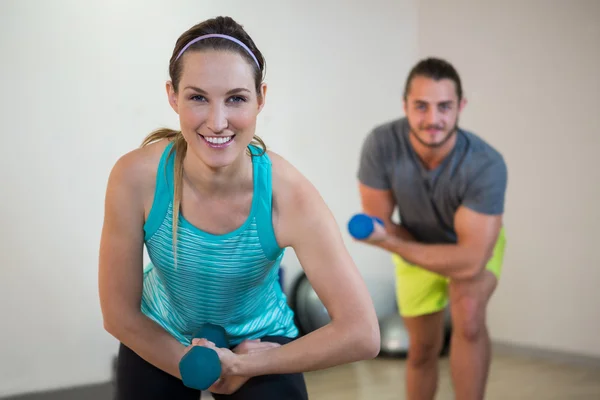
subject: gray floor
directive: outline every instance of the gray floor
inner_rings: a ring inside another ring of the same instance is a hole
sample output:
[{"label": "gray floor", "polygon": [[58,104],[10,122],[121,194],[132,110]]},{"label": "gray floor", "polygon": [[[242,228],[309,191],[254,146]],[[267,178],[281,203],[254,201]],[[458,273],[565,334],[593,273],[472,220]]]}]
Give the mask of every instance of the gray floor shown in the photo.
[{"label": "gray floor", "polygon": [[87,386],[79,388],[54,391],[49,391],[12,397],[5,398],[5,400],[108,400],[112,399],[113,391],[113,386],[111,382],[103,384]]},{"label": "gray floor", "polygon": [[[85,386],[77,388],[53,391],[48,391],[11,397],[5,398],[1,398],[0,400],[113,400],[113,384],[111,383],[102,384]],[[203,394],[201,399],[212,399],[212,397],[209,393]]]},{"label": "gray floor", "polygon": [[[600,360],[596,359],[571,358],[557,355],[550,357],[549,353],[540,354],[526,350],[502,351],[501,346],[496,345],[491,368],[486,400],[600,400]],[[378,358],[373,360],[349,364],[325,370],[312,372],[305,375],[310,398],[318,400],[336,400],[340,398],[356,400],[388,400],[404,398],[405,386],[405,360]],[[112,382],[103,384],[62,391],[44,392],[8,398],[14,400],[112,400],[113,390]],[[440,382],[437,400],[450,400],[454,398],[452,388],[448,358],[440,358]],[[207,394],[201,398],[212,399],[211,395]]]}]

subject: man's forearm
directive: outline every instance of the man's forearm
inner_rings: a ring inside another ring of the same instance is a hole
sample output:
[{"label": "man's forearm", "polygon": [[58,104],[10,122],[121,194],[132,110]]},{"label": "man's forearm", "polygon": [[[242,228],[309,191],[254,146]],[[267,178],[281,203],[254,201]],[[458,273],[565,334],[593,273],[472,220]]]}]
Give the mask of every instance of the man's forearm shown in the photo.
[{"label": "man's forearm", "polygon": [[414,237],[406,228],[399,224],[391,223],[388,225],[386,225],[386,230],[390,233],[399,238],[406,241],[417,241]]},{"label": "man's forearm", "polygon": [[425,244],[412,240],[405,240],[400,237],[390,235],[384,241],[372,243],[377,246],[397,254],[408,262],[419,266],[432,272],[452,278],[457,279],[465,279],[474,276],[479,268],[483,263],[478,256],[468,249],[455,244]]}]

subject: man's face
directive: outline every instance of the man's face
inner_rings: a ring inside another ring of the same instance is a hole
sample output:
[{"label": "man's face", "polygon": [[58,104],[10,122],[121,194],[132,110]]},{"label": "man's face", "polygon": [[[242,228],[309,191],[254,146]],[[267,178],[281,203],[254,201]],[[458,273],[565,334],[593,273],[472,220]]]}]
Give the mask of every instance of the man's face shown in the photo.
[{"label": "man's face", "polygon": [[456,131],[460,112],[465,104],[464,100],[459,101],[454,81],[447,79],[442,79],[438,81],[422,76],[415,76],[411,81],[404,104],[404,110],[411,129],[411,133],[420,143],[429,148],[438,148],[448,141]]}]

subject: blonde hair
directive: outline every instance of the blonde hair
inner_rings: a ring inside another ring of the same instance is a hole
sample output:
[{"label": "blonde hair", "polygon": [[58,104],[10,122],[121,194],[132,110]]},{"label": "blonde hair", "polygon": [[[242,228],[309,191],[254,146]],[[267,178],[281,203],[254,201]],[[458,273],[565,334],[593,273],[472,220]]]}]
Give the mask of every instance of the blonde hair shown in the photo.
[{"label": "blonde hair", "polygon": [[[173,183],[174,181],[172,212],[173,216],[172,227],[174,264],[177,265],[177,236],[183,185],[183,163],[187,150],[187,144],[181,132],[167,128],[161,128],[150,133],[143,141],[140,147],[143,147],[152,143],[165,139],[174,143],[167,157],[171,157],[175,152]],[[263,149],[257,156],[263,155],[266,151],[266,146],[264,142],[260,137],[255,135],[250,144]],[[249,149],[245,150],[248,155],[253,156]]]}]

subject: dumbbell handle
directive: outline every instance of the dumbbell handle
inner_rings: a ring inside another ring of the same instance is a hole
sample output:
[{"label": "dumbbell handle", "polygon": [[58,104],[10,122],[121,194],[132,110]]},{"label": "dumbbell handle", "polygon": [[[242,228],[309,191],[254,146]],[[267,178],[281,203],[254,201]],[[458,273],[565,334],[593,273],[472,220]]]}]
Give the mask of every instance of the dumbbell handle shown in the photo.
[{"label": "dumbbell handle", "polygon": [[382,220],[376,217],[371,216],[363,213],[359,213],[354,215],[348,222],[348,230],[350,234],[356,239],[360,240],[367,239],[373,232],[375,227],[375,223],[379,224],[383,226],[384,224]]},{"label": "dumbbell handle", "polygon": [[226,331],[220,326],[213,324],[206,323],[201,326],[196,332],[193,336],[194,339],[200,338],[205,339],[215,344],[216,347],[220,348],[224,348],[228,347],[228,343],[227,338]]},{"label": "dumbbell handle", "polygon": [[[194,346],[183,356],[179,364],[179,369],[184,385],[191,388],[199,390],[206,390],[218,380],[222,372],[220,360],[217,353],[213,350],[209,348],[201,346]],[[219,348],[228,347],[225,331],[222,327],[210,324],[204,324],[193,336],[193,338],[202,338],[212,342]]]}]

